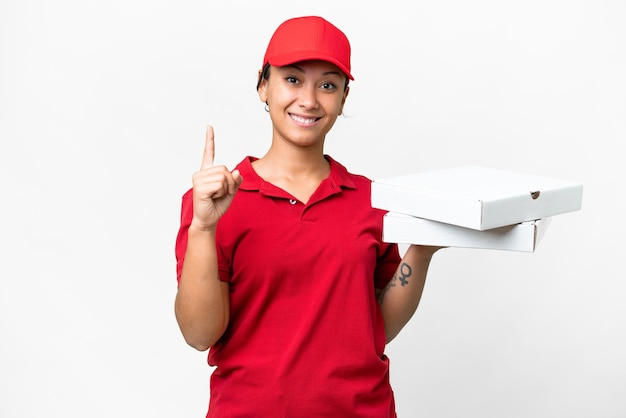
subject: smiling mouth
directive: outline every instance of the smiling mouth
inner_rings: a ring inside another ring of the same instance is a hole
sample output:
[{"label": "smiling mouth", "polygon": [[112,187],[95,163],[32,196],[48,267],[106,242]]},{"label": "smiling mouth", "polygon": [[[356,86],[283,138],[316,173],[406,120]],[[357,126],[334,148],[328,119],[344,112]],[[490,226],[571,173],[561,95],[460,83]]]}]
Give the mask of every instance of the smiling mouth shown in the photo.
[{"label": "smiling mouth", "polygon": [[310,118],[299,116],[294,114],[290,114],[290,117],[297,123],[301,125],[312,125],[322,118],[318,118],[320,117],[314,118]]}]

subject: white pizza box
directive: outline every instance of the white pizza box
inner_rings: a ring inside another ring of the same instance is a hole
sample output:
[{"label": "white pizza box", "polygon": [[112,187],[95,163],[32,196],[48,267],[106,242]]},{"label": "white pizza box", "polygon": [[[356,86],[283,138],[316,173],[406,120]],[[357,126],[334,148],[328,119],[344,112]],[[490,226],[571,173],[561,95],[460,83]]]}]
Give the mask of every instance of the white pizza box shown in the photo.
[{"label": "white pizza box", "polygon": [[393,212],[388,212],[383,219],[383,241],[390,243],[469,248],[516,251],[523,252],[534,252],[538,244],[543,237],[551,221],[550,217],[481,231]]},{"label": "white pizza box", "polygon": [[462,166],[453,168],[423,172],[374,180],[371,189],[371,205],[376,208],[478,230],[486,230],[580,210],[582,203],[583,184],[579,182],[532,175],[480,166]]}]

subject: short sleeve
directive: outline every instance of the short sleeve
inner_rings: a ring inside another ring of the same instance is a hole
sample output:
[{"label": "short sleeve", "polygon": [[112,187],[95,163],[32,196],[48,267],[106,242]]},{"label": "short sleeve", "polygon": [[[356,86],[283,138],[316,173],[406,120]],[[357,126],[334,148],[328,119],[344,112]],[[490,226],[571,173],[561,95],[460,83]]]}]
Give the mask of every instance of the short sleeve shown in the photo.
[{"label": "short sleeve", "polygon": [[175,247],[176,265],[177,281],[180,282],[185,255],[187,247],[188,230],[193,217],[193,208],[192,189],[190,189],[182,196],[181,210],[180,225],[176,239]]},{"label": "short sleeve", "polygon": [[387,243],[381,242],[380,253],[378,257],[375,273],[375,288],[382,289],[389,283],[396,271],[401,261],[398,245],[394,243]]}]

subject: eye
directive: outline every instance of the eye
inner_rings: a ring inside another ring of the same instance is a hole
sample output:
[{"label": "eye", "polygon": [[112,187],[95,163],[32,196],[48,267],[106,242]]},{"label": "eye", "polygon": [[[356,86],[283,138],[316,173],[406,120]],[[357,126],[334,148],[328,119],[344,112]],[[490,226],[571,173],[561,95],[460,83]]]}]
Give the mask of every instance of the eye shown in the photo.
[{"label": "eye", "polygon": [[334,83],[326,82],[321,85],[321,87],[323,90],[327,90],[331,91],[336,89],[337,88],[335,84]]},{"label": "eye", "polygon": [[294,84],[298,83],[298,79],[296,77],[290,76],[286,76],[285,79],[288,83],[293,84]]}]

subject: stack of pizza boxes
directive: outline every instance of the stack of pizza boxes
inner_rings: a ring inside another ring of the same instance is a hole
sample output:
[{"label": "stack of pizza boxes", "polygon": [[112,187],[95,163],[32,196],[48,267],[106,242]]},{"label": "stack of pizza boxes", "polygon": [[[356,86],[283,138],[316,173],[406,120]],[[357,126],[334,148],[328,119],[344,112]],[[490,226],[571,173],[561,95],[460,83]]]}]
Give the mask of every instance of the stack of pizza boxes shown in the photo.
[{"label": "stack of pizza boxes", "polygon": [[384,218],[383,229],[383,241],[404,244],[412,244],[534,252],[553,216],[581,210],[583,185],[579,182],[552,178],[479,166],[462,166],[380,179],[372,181],[371,202],[372,207],[388,211]]}]

